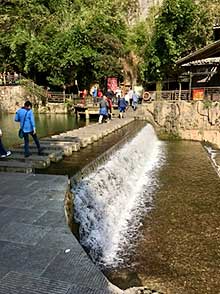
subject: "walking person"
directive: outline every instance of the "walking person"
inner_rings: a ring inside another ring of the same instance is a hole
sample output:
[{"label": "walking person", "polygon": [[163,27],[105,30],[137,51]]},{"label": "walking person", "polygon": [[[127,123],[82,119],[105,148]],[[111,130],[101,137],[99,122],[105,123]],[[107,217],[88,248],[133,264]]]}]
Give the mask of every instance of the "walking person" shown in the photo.
[{"label": "walking person", "polygon": [[123,118],[124,116],[125,111],[127,106],[127,103],[124,97],[119,98],[121,97],[119,97],[118,101],[119,113],[119,118]]},{"label": "walking person", "polygon": [[101,124],[103,121],[104,119],[107,123],[108,112],[108,108],[107,97],[105,96],[104,95],[102,101],[101,99],[99,106],[100,104],[99,117],[99,123]]},{"label": "walking person", "polygon": [[97,91],[97,86],[94,86],[92,93],[93,99],[93,103],[96,104],[97,102],[97,93],[98,89]]},{"label": "walking person", "polygon": [[102,89],[98,89],[97,95],[100,100],[103,96],[103,94],[101,90]]},{"label": "walking person", "polygon": [[133,101],[132,97],[133,95],[133,91],[131,87],[128,92],[129,101],[129,105],[132,106],[132,101]]},{"label": "walking person", "polygon": [[136,111],[138,102],[138,96],[134,90],[132,97],[132,106],[134,111]]},{"label": "walking person", "polygon": [[29,151],[29,135],[31,135],[37,147],[38,151],[38,155],[42,155],[42,149],[40,146],[40,144],[37,136],[36,133],[35,121],[34,116],[32,109],[32,104],[29,100],[24,103],[24,107],[21,108],[16,112],[15,119],[16,122],[20,122],[20,130],[22,131],[24,140],[24,153],[25,157],[29,157],[31,154]]},{"label": "walking person", "polygon": [[11,155],[11,151],[6,151],[6,150],[3,145],[1,138],[3,134],[2,135],[2,131],[0,128],[0,158],[5,158]]},{"label": "walking person", "polygon": [[108,98],[107,96],[106,101],[107,103],[108,117],[111,121],[112,118],[112,101],[109,96]]},{"label": "walking person", "polygon": [[130,102],[129,94],[127,92],[124,97],[127,104],[128,107]]}]

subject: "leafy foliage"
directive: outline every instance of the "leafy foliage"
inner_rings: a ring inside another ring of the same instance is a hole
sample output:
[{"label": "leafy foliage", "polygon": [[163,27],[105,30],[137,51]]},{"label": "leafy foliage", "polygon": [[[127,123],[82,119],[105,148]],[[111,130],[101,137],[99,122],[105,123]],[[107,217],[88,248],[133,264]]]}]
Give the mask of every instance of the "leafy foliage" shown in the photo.
[{"label": "leafy foliage", "polygon": [[206,45],[213,38],[213,22],[214,18],[211,16],[215,10],[210,0],[200,0],[200,2],[192,0],[164,0],[163,4],[160,9],[154,8],[146,20],[133,27],[133,30],[129,40],[136,45],[132,48],[140,58],[139,69],[141,73],[141,78],[153,81],[157,81],[162,80],[169,76],[175,76],[176,72],[175,64],[178,59]]},{"label": "leafy foliage", "polygon": [[175,74],[175,62],[181,57],[199,48],[203,47],[212,36],[212,26],[210,23],[208,15],[203,9],[192,0],[166,0],[163,5],[160,14],[156,20],[155,33],[149,48],[146,54],[148,61],[148,76],[152,79],[160,80],[169,75],[172,70]]},{"label": "leafy foliage", "polygon": [[0,7],[0,71],[16,70],[28,76],[38,83],[60,86],[67,85],[72,85],[75,79],[81,83],[81,87],[87,86],[91,81],[100,80],[108,76],[121,76],[123,67],[125,63],[131,72],[138,73],[139,80],[161,80],[171,74],[175,74],[175,62],[181,57],[203,46],[212,39],[212,30],[214,18],[220,15],[219,0],[165,0],[161,8],[157,7],[152,8],[147,18],[138,22],[131,21],[139,12],[138,0],[21,0],[4,0]]},{"label": "leafy foliage", "polygon": [[126,39],[127,29],[127,25],[132,13],[137,12],[137,0],[126,0],[122,1],[116,0],[97,1],[85,0],[7,0],[1,8],[0,29],[0,57],[2,66],[1,70],[16,70],[29,76],[37,82],[42,83],[48,83],[56,85],[72,84],[76,77],[85,84],[105,76],[121,74],[121,69],[120,58],[124,53],[124,44]]}]

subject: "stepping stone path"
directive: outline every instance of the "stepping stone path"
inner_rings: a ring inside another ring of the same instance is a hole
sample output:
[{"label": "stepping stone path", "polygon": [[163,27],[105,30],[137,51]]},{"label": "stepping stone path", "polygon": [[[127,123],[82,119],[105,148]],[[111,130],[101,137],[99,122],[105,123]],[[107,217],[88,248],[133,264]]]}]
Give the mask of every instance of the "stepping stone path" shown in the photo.
[{"label": "stepping stone path", "polygon": [[89,125],[81,128],[65,132],[58,135],[54,135],[50,137],[43,138],[39,141],[43,149],[42,156],[38,156],[36,147],[34,143],[30,144],[30,151],[32,155],[26,159],[23,154],[23,145],[21,145],[16,148],[12,149],[12,156],[0,160],[0,171],[9,172],[17,172],[32,173],[36,169],[44,169],[49,167],[52,162],[57,162],[62,160],[64,156],[71,156],[73,152],[76,152],[80,150],[80,148],[84,148],[132,122],[135,119],[130,117],[122,119],[116,118],[108,123],[98,124],[98,123]]}]

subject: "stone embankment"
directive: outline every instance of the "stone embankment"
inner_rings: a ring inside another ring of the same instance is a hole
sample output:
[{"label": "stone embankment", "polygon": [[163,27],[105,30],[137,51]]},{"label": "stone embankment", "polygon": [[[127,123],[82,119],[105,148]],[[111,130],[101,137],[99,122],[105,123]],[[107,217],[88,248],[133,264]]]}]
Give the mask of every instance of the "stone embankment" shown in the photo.
[{"label": "stone embankment", "polygon": [[68,112],[67,104],[66,106],[64,103],[43,103],[43,100],[47,99],[44,97],[42,98],[35,94],[34,93],[34,89],[30,91],[26,88],[23,86],[18,85],[14,86],[1,86],[0,89],[0,111],[8,113],[15,113],[18,108],[23,106],[24,102],[24,101],[29,100],[33,103],[35,110],[39,113],[64,114]]},{"label": "stone embankment", "polygon": [[44,138],[40,140],[41,147],[43,148],[42,156],[38,156],[36,146],[33,144],[30,145],[30,150],[32,154],[29,158],[25,158],[23,154],[23,145],[19,146],[16,148],[12,149],[12,155],[6,159],[0,161],[0,171],[20,172],[31,173],[36,169],[41,169],[48,168],[52,162],[57,162],[63,159],[64,156],[71,156],[75,152],[79,151],[81,147],[82,149],[93,143],[112,133],[117,130],[122,128],[132,122],[135,118],[126,118],[122,119],[115,119],[110,122],[105,124],[93,124],[88,126],[62,133],[58,135],[54,135],[50,137]]},{"label": "stone embankment", "polygon": [[150,103],[149,103],[142,106],[142,110],[141,117],[144,117],[153,124],[160,134],[161,133],[171,135],[180,139],[204,142],[208,142],[220,148],[220,102],[199,101],[195,102],[177,101],[155,101]]}]

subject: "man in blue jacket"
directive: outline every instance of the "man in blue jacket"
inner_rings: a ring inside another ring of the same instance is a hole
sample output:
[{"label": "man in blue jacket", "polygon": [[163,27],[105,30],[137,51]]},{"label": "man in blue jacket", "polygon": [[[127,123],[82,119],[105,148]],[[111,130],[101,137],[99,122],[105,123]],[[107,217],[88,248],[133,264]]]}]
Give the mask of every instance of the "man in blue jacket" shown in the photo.
[{"label": "man in blue jacket", "polygon": [[16,122],[20,122],[20,127],[23,131],[24,137],[24,153],[25,157],[29,157],[31,154],[29,151],[29,135],[31,135],[37,147],[38,151],[38,155],[42,155],[42,150],[38,139],[36,133],[35,121],[34,116],[32,109],[32,104],[30,101],[26,101],[24,105],[25,106],[21,108],[16,112],[15,119]]},{"label": "man in blue jacket", "polygon": [[125,113],[127,107],[127,103],[124,97],[119,97],[118,100],[119,114],[119,118],[123,118],[123,114]]}]

